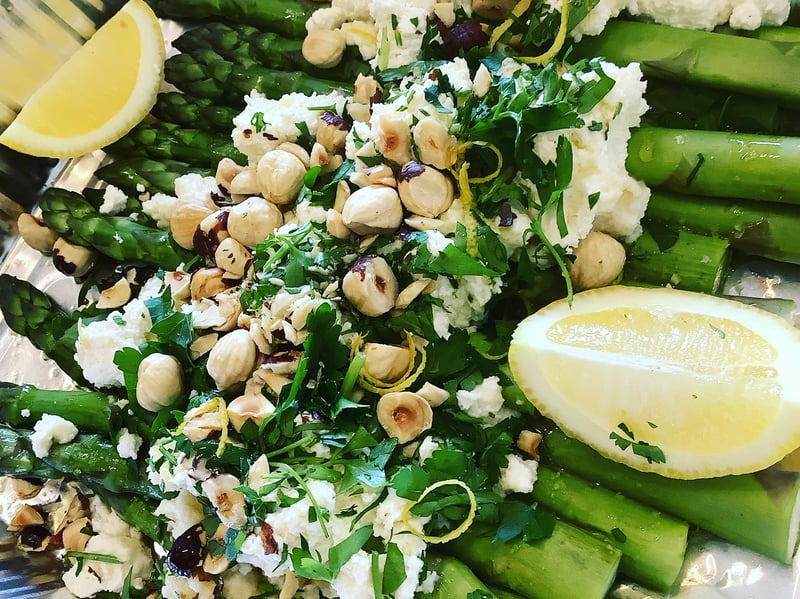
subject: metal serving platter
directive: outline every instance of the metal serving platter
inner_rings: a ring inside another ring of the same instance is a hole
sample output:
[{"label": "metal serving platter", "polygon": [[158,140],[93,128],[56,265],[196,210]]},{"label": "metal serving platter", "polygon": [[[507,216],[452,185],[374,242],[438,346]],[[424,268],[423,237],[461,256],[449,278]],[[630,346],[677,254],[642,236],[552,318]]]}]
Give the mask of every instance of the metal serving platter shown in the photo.
[{"label": "metal serving platter", "polygon": [[[610,599],[800,599],[800,558],[796,557],[793,566],[784,565],[749,551],[700,533],[690,535],[690,545],[678,589],[671,595],[656,594],[633,585],[621,583],[608,595]],[[67,599],[73,596],[64,590],[60,582],[60,566],[52,556],[22,553],[16,549],[13,539],[0,524],[0,599]],[[746,259],[734,265],[723,292],[729,295],[754,298],[781,297],[794,300],[795,308],[787,317],[800,327],[800,268],[758,259]],[[12,333],[0,314],[0,381],[22,384],[26,383],[49,389],[71,388],[71,380],[26,339]],[[50,259],[29,247],[20,238],[10,238],[0,251],[0,271],[27,280],[48,294],[65,309],[74,309],[78,288],[73,280],[55,270]],[[106,159],[104,152],[98,151],[79,159],[58,162],[46,184],[77,191],[98,185],[93,173]],[[185,29],[180,23],[161,21],[168,46]]]}]

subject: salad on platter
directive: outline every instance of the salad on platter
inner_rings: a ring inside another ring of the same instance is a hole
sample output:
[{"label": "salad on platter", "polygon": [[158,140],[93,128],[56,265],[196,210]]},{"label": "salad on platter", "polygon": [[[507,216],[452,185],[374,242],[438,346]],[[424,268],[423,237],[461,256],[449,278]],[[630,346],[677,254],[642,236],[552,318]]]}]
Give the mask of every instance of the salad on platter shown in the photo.
[{"label": "salad on platter", "polygon": [[724,281],[736,252],[800,264],[797,110],[800,63],[792,51],[800,39],[788,2],[693,2],[344,0],[323,4],[297,0],[153,0],[149,4],[166,29],[174,25],[162,86],[148,117],[110,145],[92,185],[80,190],[51,185],[42,192],[36,212],[19,217],[21,238],[78,285],[68,307],[24,279],[0,273],[0,309],[9,328],[26,337],[75,383],[68,389],[44,389],[20,381],[0,383],[0,517],[25,551],[53,551],[63,560],[64,597],[191,598],[462,598],[602,599],[629,582],[663,597],[678,592],[691,540],[699,530],[788,566],[797,550],[800,485],[792,452],[800,446],[800,333],[783,317],[789,300],[754,298],[755,307],[723,296]]}]

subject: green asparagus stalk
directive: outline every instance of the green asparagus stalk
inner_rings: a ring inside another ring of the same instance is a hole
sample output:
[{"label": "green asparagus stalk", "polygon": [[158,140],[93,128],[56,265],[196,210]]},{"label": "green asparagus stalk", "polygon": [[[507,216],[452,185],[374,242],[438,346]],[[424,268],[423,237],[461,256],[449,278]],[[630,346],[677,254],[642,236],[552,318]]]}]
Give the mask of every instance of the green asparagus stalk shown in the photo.
[{"label": "green asparagus stalk", "polygon": [[137,156],[135,157],[120,157],[94,171],[97,178],[121,189],[130,196],[136,197],[144,191],[151,194],[160,193],[171,195],[175,194],[174,185],[175,179],[185,174],[196,173],[206,177],[214,174],[214,170],[209,168],[204,169],[184,162],[166,159],[156,160],[145,157]]},{"label": "green asparagus stalk", "polygon": [[51,187],[45,191],[40,202],[42,217],[47,226],[77,244],[95,248],[100,252],[118,261],[139,261],[169,269],[176,269],[180,264],[189,262],[193,257],[190,253],[174,244],[167,232],[151,227],[142,225],[127,217],[119,216],[109,216],[101,214],[78,193],[59,188]]},{"label": "green asparagus stalk", "polygon": [[683,193],[721,197],[730,197],[781,202],[796,204],[800,202],[800,137],[789,137],[648,127],[634,131],[629,144],[626,165],[630,174],[649,185]]},{"label": "green asparagus stalk", "polygon": [[720,198],[713,198],[654,191],[651,196],[647,212],[648,218],[674,226],[684,227],[696,233],[727,239],[732,247],[747,253],[800,265],[800,215],[796,207],[784,204]]},{"label": "green asparagus stalk", "polygon": [[470,531],[444,546],[445,551],[466,563],[480,578],[509,589],[531,599],[601,599],[605,597],[617,573],[621,552],[609,543],[562,521],[557,521],[551,536],[538,541],[501,543],[493,541],[494,531],[488,531],[485,535]]},{"label": "green asparagus stalk", "polygon": [[352,85],[313,77],[305,74],[266,68],[256,64],[241,65],[222,59],[205,64],[188,54],[178,54],[168,59],[165,64],[165,79],[179,89],[197,96],[231,102],[240,101],[245,94],[249,94],[254,90],[270,98],[278,98],[288,93],[319,94],[327,94],[337,91],[352,93]]},{"label": "green asparagus stalk", "polygon": [[690,129],[776,135],[800,135],[797,111],[788,109],[773,100],[697,86],[653,79],[648,81],[645,98],[650,108],[644,116],[646,125],[682,129]]},{"label": "green asparagus stalk", "polygon": [[639,63],[646,77],[681,81],[774,99],[795,106],[800,105],[800,61],[792,53],[793,45],[762,40],[633,21],[611,20],[599,36],[585,36],[575,48],[575,55],[581,57],[602,56],[617,64]]},{"label": "green asparagus stalk", "polygon": [[17,431],[0,425],[0,475],[22,476],[45,479],[56,479],[62,475],[59,471],[46,465],[34,455],[32,451],[27,447],[23,438]]},{"label": "green asparagus stalk", "polygon": [[165,92],[158,95],[155,105],[151,110],[151,114],[163,122],[174,124],[184,127],[229,134],[233,127],[232,121],[244,108],[243,103],[239,108],[221,105],[207,98],[196,98],[190,95],[176,92]]},{"label": "green asparagus stalk", "polygon": [[47,456],[41,459],[45,464],[74,479],[96,485],[115,493],[128,493],[160,500],[162,495],[159,489],[148,482],[146,478],[135,462],[121,457],[112,442],[99,435],[87,435],[81,434],[69,443],[53,445]]},{"label": "green asparagus stalk", "polygon": [[317,3],[307,0],[151,0],[150,3],[159,16],[177,19],[202,19],[211,17],[238,23],[247,23],[292,38],[301,39],[306,35],[305,25],[306,21],[313,11],[321,6]]},{"label": "green asparagus stalk", "polygon": [[113,493],[104,488],[97,485],[91,485],[92,491],[101,498],[104,503],[119,515],[121,519],[144,534],[149,538],[157,542],[163,542],[165,536],[165,525],[162,519],[155,515],[156,506],[153,501],[136,495]]},{"label": "green asparagus stalk", "polygon": [[585,478],[700,527],[730,542],[753,550],[784,563],[790,563],[797,545],[800,489],[800,478],[791,474],[775,471],[688,481],[662,477],[656,474],[640,472],[602,457],[586,445],[567,437],[561,431],[551,431],[544,436],[543,457]]},{"label": "green asparagus stalk", "polygon": [[0,275],[0,308],[6,323],[12,331],[28,338],[32,344],[50,358],[74,381],[81,386],[86,384],[81,368],[76,363],[74,358],[77,335],[77,316],[72,316],[61,310],[51,298],[28,282],[5,273]]},{"label": "green asparagus stalk", "polygon": [[346,52],[341,62],[334,68],[325,69],[316,67],[305,59],[302,52],[302,41],[285,38],[271,32],[263,32],[246,25],[230,26],[223,23],[212,23],[205,27],[188,30],[172,44],[184,53],[189,54],[197,61],[207,65],[221,59],[245,66],[256,64],[266,68],[290,71],[299,71],[317,78],[348,82],[353,82],[359,74],[367,74],[370,70],[369,66],[357,52]]},{"label": "green asparagus stalk", "polygon": [[623,275],[625,282],[660,286],[669,285],[676,288],[713,294],[718,293],[725,281],[731,259],[730,243],[725,239],[692,233],[688,231],[666,227],[659,227],[651,223],[629,249]]},{"label": "green asparagus stalk", "polygon": [[76,390],[43,390],[30,385],[16,385],[9,383],[0,382],[0,420],[13,427],[30,428],[45,414],[60,416],[72,422],[80,431],[110,433],[112,421],[111,401],[108,394],[94,391]]},{"label": "green asparagus stalk", "polygon": [[419,594],[420,599],[448,599],[466,597],[472,592],[479,591],[489,594],[490,590],[470,569],[467,565],[453,557],[436,555],[427,559],[427,567],[438,574],[433,592]]},{"label": "green asparagus stalk", "polygon": [[219,161],[227,157],[244,164],[247,160],[234,146],[229,134],[211,132],[198,129],[188,129],[168,123],[150,124],[143,123],[134,127],[123,137],[106,148],[107,152],[113,156],[128,157],[132,155],[144,156],[159,160],[177,160],[205,169],[215,169]]},{"label": "green asparagus stalk", "polygon": [[610,543],[621,549],[622,555],[619,568],[621,573],[658,591],[667,591],[672,587],[681,571],[687,546],[688,524],[670,516],[567,472],[540,465],[533,493],[534,499],[552,510],[560,516],[585,528],[596,530],[606,534]]}]

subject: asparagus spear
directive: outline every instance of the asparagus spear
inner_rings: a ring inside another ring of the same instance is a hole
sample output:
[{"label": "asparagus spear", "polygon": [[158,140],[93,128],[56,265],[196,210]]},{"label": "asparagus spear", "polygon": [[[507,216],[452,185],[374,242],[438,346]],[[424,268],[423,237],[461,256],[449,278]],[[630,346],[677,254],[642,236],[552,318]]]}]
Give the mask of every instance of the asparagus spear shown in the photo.
[{"label": "asparagus spear", "polygon": [[562,517],[584,527],[600,531],[606,534],[610,542],[621,550],[620,572],[654,590],[666,591],[672,587],[682,568],[687,545],[688,525],[684,522],[567,472],[540,465],[533,493],[535,500],[551,509]]},{"label": "asparagus spear", "polygon": [[34,346],[43,351],[45,355],[54,360],[59,367],[74,381],[81,386],[86,384],[81,368],[77,365],[74,358],[77,335],[77,317],[69,315],[63,311],[44,293],[26,281],[19,279],[8,274],[0,274],[0,309],[6,322],[11,330],[28,338]]},{"label": "asparagus spear", "polygon": [[337,91],[352,93],[352,85],[318,78],[298,73],[267,68],[260,65],[247,63],[243,65],[221,59],[204,64],[189,54],[178,54],[168,59],[165,64],[165,79],[183,91],[198,96],[230,102],[241,101],[242,96],[250,93],[254,90],[270,98],[277,98],[290,93],[317,94],[327,94]]},{"label": "asparagus spear", "polygon": [[605,597],[616,575],[621,555],[620,551],[603,539],[594,536],[562,521],[557,521],[551,536],[544,539],[526,543],[520,542],[499,543],[493,541],[494,531],[483,534],[469,531],[444,547],[445,551],[466,563],[478,576],[532,599],[601,599]]},{"label": "asparagus spear", "polygon": [[26,445],[21,435],[17,431],[0,425],[0,475],[6,475],[32,477],[46,479],[55,479],[61,476],[61,472],[46,465],[34,455]]},{"label": "asparagus spear", "polygon": [[125,494],[113,493],[98,485],[91,485],[92,489],[102,500],[106,505],[119,515],[121,519],[151,539],[157,542],[163,542],[165,535],[165,522],[155,514],[156,506],[152,500],[140,497],[134,494]]},{"label": "asparagus spear", "polygon": [[285,38],[271,32],[264,32],[247,25],[230,26],[223,23],[212,23],[205,27],[188,30],[172,44],[184,53],[192,55],[199,63],[208,64],[221,59],[243,65],[258,64],[267,68],[292,71],[299,71],[318,78],[349,82],[354,81],[359,74],[367,74],[370,70],[368,64],[356,53],[346,53],[342,60],[335,68],[323,69],[310,64],[304,57],[302,51],[302,41]]},{"label": "asparagus spear", "polygon": [[699,195],[767,200],[796,204],[800,203],[800,137],[789,137],[648,127],[634,131],[629,144],[626,165],[631,175],[642,180],[650,186]]},{"label": "asparagus spear", "polygon": [[668,227],[660,227],[650,224],[628,250],[628,254],[623,275],[625,281],[632,283],[641,283],[660,286],[669,285],[676,288],[713,294],[719,292],[725,281],[731,259],[730,243],[726,239],[697,234],[683,230],[675,230]]},{"label": "asparagus spear", "polygon": [[792,52],[794,45],[769,41],[632,21],[611,20],[600,35],[584,37],[575,48],[575,55],[582,57],[602,56],[617,64],[640,63],[644,74],[649,78],[658,78],[696,83],[700,85],[771,98],[795,106],[800,104],[800,61]]},{"label": "asparagus spear", "polygon": [[46,190],[42,197],[40,204],[43,219],[47,226],[79,245],[93,247],[102,253],[118,261],[139,261],[169,269],[174,269],[192,259],[192,255],[174,244],[166,231],[142,225],[125,216],[109,216],[101,214],[78,193],[59,188],[51,187]]},{"label": "asparagus spear", "polygon": [[240,108],[221,105],[207,98],[197,98],[190,95],[176,92],[165,92],[158,95],[155,104],[150,113],[161,121],[184,127],[229,134],[233,127],[232,120],[244,109],[243,102]]},{"label": "asparagus spear", "polygon": [[106,148],[106,151],[114,156],[128,157],[132,155],[146,156],[158,160],[173,160],[182,161],[206,169],[215,169],[217,164],[222,158],[229,157],[238,162],[243,163],[247,160],[234,146],[228,134],[215,133],[198,129],[188,129],[168,123],[151,124],[141,123],[133,128],[123,137]]},{"label": "asparagus spear", "polygon": [[9,383],[0,382],[0,421],[14,427],[30,427],[45,414],[57,415],[70,420],[80,431],[110,433],[112,420],[111,402],[108,394],[94,391],[76,390],[43,390],[30,385],[16,385]]},{"label": "asparagus spear", "polygon": [[796,516],[800,494],[800,478],[791,474],[775,471],[688,481],[667,478],[651,473],[643,473],[602,457],[586,445],[567,437],[561,431],[551,431],[544,436],[543,457],[585,478],[696,525],[732,543],[749,548],[787,564],[791,562],[798,539]]},{"label": "asparagus spear", "polygon": [[651,126],[685,129],[713,130],[776,135],[797,135],[800,131],[797,111],[785,108],[774,100],[691,85],[653,79],[648,81],[645,97],[650,108],[644,116],[644,122]]},{"label": "asparagus spear", "polygon": [[302,39],[306,34],[305,23],[312,12],[321,5],[308,0],[151,0],[151,4],[157,14],[163,17],[178,19],[199,19],[214,17],[237,23],[247,23],[292,38]]},{"label": "asparagus spear", "polygon": [[681,226],[698,233],[727,239],[732,247],[747,253],[800,265],[800,215],[795,207],[784,204],[720,198],[713,198],[654,191],[649,201],[647,217],[674,226]]},{"label": "asparagus spear", "polygon": [[466,564],[450,556],[435,556],[427,558],[427,567],[438,574],[433,592],[420,594],[420,599],[445,599],[466,597],[474,591],[482,591],[488,595],[490,590],[470,569]]},{"label": "asparagus spear", "polygon": [[191,173],[197,173],[207,177],[214,174],[213,170],[191,165],[185,162],[167,159],[155,160],[145,157],[135,156],[133,157],[120,157],[98,169],[94,173],[99,179],[120,188],[130,196],[138,196],[143,190],[152,194],[161,192],[170,195],[174,195],[174,181],[180,176]]}]

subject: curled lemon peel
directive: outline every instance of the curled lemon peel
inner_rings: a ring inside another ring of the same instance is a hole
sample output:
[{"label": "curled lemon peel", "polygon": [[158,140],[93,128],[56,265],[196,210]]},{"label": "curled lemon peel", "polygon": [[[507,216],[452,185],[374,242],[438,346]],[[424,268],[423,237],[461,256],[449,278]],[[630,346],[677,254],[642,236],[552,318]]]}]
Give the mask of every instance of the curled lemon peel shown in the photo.
[{"label": "curled lemon peel", "polygon": [[[551,47],[545,53],[532,57],[519,57],[515,59],[520,63],[529,64],[544,65],[550,62],[558,53],[562,48],[566,40],[570,8],[570,0],[561,0],[560,17],[559,29]],[[490,50],[492,50],[509,28],[527,12],[531,5],[531,0],[523,0],[516,5],[507,19],[495,28],[490,38],[488,45]]]},{"label": "curled lemon peel", "polygon": [[189,411],[184,419],[176,429],[174,435],[178,435],[182,433],[190,421],[196,417],[216,411],[219,413],[220,421],[220,438],[216,452],[216,456],[219,457],[223,454],[228,441],[228,432],[229,420],[225,400],[220,397],[216,397],[205,402],[196,408]]},{"label": "curled lemon peel", "polygon": [[482,177],[473,177],[468,179],[469,183],[478,184],[489,182],[496,178],[500,175],[503,165],[503,157],[498,147],[490,143],[482,141],[470,141],[462,144],[458,147],[456,151],[459,161],[463,162],[464,155],[468,149],[474,146],[485,147],[494,153],[497,158],[497,164],[495,170],[491,173]]},{"label": "curled lemon peel", "polygon": [[[407,389],[417,380],[424,370],[426,363],[426,352],[423,346],[417,347],[414,341],[413,336],[410,332],[405,331],[409,352],[408,364],[404,373],[397,381],[390,383],[371,375],[363,367],[359,375],[359,384],[365,389],[382,395]],[[360,350],[360,347],[363,342],[363,337],[359,337],[354,345],[356,354]],[[415,365],[417,353],[419,353],[420,358],[419,363]]]},{"label": "curled lemon peel", "polygon": [[[457,479],[448,479],[432,484],[425,489],[417,500],[408,504],[403,511],[401,519],[410,532],[427,543],[433,544],[444,543],[448,542],[459,537],[471,526],[477,511],[477,504],[475,496],[470,487],[463,482]],[[431,492],[443,486],[452,485],[461,487],[466,491],[470,504],[469,512],[466,518],[459,526],[443,536],[434,536],[426,535],[409,522],[409,517],[411,510],[427,496]]]},{"label": "curled lemon peel", "polygon": [[530,64],[545,65],[551,61],[556,56],[563,46],[565,41],[568,30],[568,25],[570,6],[569,0],[562,0],[561,5],[561,15],[559,29],[550,49],[538,56],[532,57],[523,57],[518,59],[521,63]]},{"label": "curled lemon peel", "polygon": [[[516,4],[509,17],[494,29],[487,46],[492,50],[500,39],[513,24],[517,20],[528,11],[531,5],[531,0],[522,0]],[[564,1],[568,4],[568,0]]]}]

